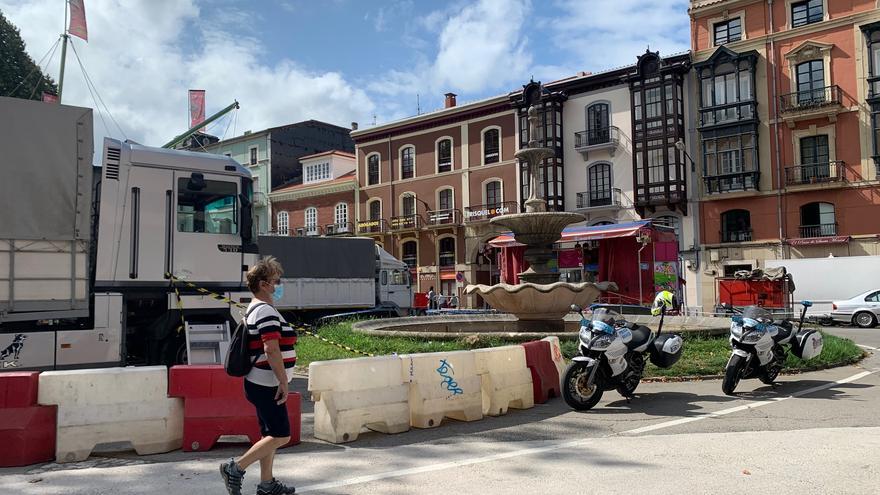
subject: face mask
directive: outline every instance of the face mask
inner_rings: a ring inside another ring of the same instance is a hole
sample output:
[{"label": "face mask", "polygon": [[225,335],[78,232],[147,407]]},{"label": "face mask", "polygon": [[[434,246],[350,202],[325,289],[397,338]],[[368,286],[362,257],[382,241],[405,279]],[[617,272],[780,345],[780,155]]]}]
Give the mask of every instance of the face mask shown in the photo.
[{"label": "face mask", "polygon": [[273,296],[273,301],[278,301],[282,299],[284,294],[284,286],[283,284],[279,282],[275,287],[273,293],[272,298]]}]

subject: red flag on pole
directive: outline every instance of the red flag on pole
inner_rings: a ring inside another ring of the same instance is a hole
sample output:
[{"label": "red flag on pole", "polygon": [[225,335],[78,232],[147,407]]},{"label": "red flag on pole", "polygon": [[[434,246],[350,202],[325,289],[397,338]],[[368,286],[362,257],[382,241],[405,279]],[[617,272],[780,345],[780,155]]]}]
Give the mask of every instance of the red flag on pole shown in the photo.
[{"label": "red flag on pole", "polygon": [[88,42],[88,36],[85,12],[84,7],[84,0],[68,0],[70,14],[70,18],[68,30],[69,34],[79,37]]},{"label": "red flag on pole", "polygon": [[[205,121],[205,90],[189,90],[190,128],[196,125]],[[204,129],[199,130],[204,132]]]}]

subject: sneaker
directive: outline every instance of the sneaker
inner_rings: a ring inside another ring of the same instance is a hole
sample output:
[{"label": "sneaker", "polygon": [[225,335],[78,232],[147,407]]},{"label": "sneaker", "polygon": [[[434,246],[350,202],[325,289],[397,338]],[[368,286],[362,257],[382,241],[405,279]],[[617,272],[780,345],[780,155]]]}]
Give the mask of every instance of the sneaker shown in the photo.
[{"label": "sneaker", "polygon": [[228,460],[230,461],[221,464],[219,468],[226,488],[229,495],[241,495],[241,491],[242,481],[245,471],[239,468],[233,459]]},{"label": "sneaker", "polygon": [[296,493],[295,487],[288,487],[274,477],[270,482],[261,482],[257,488],[257,495],[288,495]]}]

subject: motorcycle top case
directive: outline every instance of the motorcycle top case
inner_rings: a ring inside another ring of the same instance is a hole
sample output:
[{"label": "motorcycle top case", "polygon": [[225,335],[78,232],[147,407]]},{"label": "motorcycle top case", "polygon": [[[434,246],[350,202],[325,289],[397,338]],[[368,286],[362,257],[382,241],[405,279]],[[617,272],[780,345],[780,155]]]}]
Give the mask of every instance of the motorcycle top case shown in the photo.
[{"label": "motorcycle top case", "polygon": [[683,341],[680,335],[674,334],[662,334],[656,338],[649,348],[651,363],[660,368],[668,368],[675,364],[681,357],[683,346]]},{"label": "motorcycle top case", "polygon": [[792,352],[799,358],[803,360],[808,360],[819,355],[822,351],[823,347],[823,337],[821,333],[812,329],[804,329],[795,335],[791,342],[792,348]]}]

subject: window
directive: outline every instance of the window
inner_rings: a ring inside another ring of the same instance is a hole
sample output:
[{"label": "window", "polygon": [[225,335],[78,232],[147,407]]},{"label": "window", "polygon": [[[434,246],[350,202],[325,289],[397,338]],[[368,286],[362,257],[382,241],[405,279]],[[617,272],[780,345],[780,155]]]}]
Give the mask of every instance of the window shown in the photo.
[{"label": "window", "polygon": [[313,207],[309,207],[305,209],[304,215],[305,219],[304,226],[306,231],[306,235],[317,235],[318,231],[317,220],[317,208]]},{"label": "window", "polygon": [[402,196],[402,200],[401,207],[402,215],[407,216],[412,216],[416,215],[416,210],[415,195],[410,193],[406,193]]},{"label": "window", "polygon": [[820,202],[816,202],[807,204],[801,207],[801,220],[800,235],[805,238],[814,237],[834,236],[837,235],[834,205],[830,203]]},{"label": "window", "polygon": [[488,208],[496,208],[500,206],[503,200],[502,198],[501,181],[492,181],[487,183],[485,187],[486,191],[486,203]]},{"label": "window", "polygon": [[756,136],[754,129],[750,127],[742,134],[735,134],[717,138],[703,137],[704,173],[708,193],[758,189],[758,173],[756,145]]},{"label": "window", "polygon": [[439,240],[439,265],[442,267],[454,267],[455,263],[455,243],[456,239],[453,237],[447,237]]},{"label": "window", "polygon": [[443,139],[437,142],[437,169],[438,173],[448,172],[452,170],[452,139]]},{"label": "window", "polygon": [[867,295],[865,299],[866,302],[873,302],[877,303],[880,302],[880,292],[876,292],[872,294]]},{"label": "window", "polygon": [[824,66],[822,60],[813,60],[796,65],[797,98],[799,105],[824,103],[826,99],[825,95]]},{"label": "window", "polygon": [[500,161],[500,134],[498,129],[488,129],[483,134],[483,150],[484,154],[483,159],[483,163],[486,164],[496,163]]},{"label": "window", "polygon": [[289,235],[289,215],[287,211],[282,211],[277,213],[277,234],[285,236]]},{"label": "window", "polygon": [[587,122],[588,140],[587,144],[591,146],[593,145],[607,143],[610,141],[609,117],[609,105],[605,103],[598,103],[590,105],[587,109]]},{"label": "window", "polygon": [[417,241],[408,241],[403,243],[402,248],[402,261],[407,264],[410,269],[414,269],[418,266],[417,259]]},{"label": "window", "polygon": [[585,206],[589,207],[609,205],[612,203],[612,198],[611,165],[607,163],[598,163],[588,167],[588,197],[589,203]]},{"label": "window", "polygon": [[381,202],[378,200],[374,200],[369,203],[369,220],[374,221],[380,220],[382,215],[381,206]]},{"label": "window", "polygon": [[828,166],[829,161],[829,156],[828,135],[818,135],[806,137],[800,139],[800,151],[801,165],[814,165],[819,164]]},{"label": "window", "polygon": [[741,18],[738,17],[724,22],[721,22],[714,24],[714,45],[719,46],[728,43],[738,41],[742,39],[742,31]]},{"label": "window", "polygon": [[334,213],[334,222],[337,230],[346,231],[342,229],[347,229],[348,217],[348,205],[345,203],[340,203],[335,206]]},{"label": "window", "polygon": [[721,242],[736,242],[751,241],[752,237],[750,221],[750,212],[746,210],[738,209],[724,212],[721,216],[722,223]]},{"label": "window", "polygon": [[401,179],[408,179],[414,176],[415,148],[410,146],[403,149],[401,153]]},{"label": "window", "polygon": [[372,154],[367,157],[367,185],[373,185],[378,184],[380,180],[380,156],[377,154]]},{"label": "window", "polygon": [[438,210],[450,210],[454,208],[453,190],[448,188],[438,191]]},{"label": "window", "polygon": [[652,220],[655,225],[667,227],[672,229],[676,239],[679,243],[680,246],[683,240],[681,236],[681,221],[679,217],[672,215],[665,215],[656,217]]},{"label": "window", "polygon": [[254,165],[257,164],[257,154],[258,148],[256,147],[251,147],[249,151],[249,161],[250,165]]},{"label": "window", "polygon": [[198,173],[189,178],[178,178],[178,199],[177,216],[178,232],[225,234],[237,234],[238,230],[237,219],[237,185],[233,182],[206,180]]},{"label": "window", "polygon": [[330,179],[330,162],[324,162],[322,163],[314,164],[306,166],[305,183],[315,182]]},{"label": "window", "polygon": [[823,0],[808,0],[791,4],[791,15],[793,28],[822,21],[824,16],[823,7]]}]

